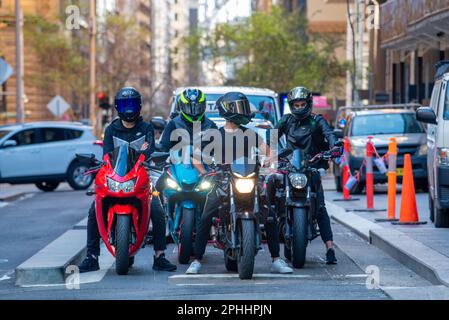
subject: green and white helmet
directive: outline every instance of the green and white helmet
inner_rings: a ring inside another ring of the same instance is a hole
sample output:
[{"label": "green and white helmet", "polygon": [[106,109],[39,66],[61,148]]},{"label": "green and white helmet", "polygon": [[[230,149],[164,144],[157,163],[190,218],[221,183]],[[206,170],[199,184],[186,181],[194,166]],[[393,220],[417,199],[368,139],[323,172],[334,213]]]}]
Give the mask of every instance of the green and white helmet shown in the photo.
[{"label": "green and white helmet", "polygon": [[205,94],[201,90],[197,89],[186,89],[178,96],[177,103],[179,110],[181,114],[187,121],[191,122],[198,121],[203,121],[206,110],[206,105],[207,103]]}]

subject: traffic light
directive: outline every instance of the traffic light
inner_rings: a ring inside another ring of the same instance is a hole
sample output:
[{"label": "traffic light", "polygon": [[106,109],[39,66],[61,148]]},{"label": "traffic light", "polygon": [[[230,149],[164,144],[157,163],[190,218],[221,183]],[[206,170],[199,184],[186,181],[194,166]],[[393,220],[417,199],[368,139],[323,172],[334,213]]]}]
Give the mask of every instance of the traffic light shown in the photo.
[{"label": "traffic light", "polygon": [[97,96],[98,100],[98,104],[101,109],[107,110],[111,108],[111,106],[109,102],[109,98],[107,94],[104,92],[99,92]]}]

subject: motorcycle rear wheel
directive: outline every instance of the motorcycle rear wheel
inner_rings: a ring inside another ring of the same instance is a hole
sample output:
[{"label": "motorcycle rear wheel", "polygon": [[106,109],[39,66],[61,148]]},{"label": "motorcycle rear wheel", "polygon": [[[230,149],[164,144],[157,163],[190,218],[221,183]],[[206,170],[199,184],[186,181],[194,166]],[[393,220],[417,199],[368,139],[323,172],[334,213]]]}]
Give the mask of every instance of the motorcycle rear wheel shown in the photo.
[{"label": "motorcycle rear wheel", "polygon": [[224,257],[226,270],[232,272],[237,272],[238,270],[237,261],[230,258],[227,253],[225,249],[224,251]]},{"label": "motorcycle rear wheel", "polygon": [[117,215],[116,230],[115,229],[116,237],[116,247],[115,245],[116,253],[116,273],[119,275],[127,275],[129,270],[129,251],[130,237],[131,217],[128,215]]},{"label": "motorcycle rear wheel", "polygon": [[254,264],[256,249],[256,242],[255,225],[253,220],[241,220],[239,226],[239,238],[240,250],[237,262],[237,265],[239,274],[239,278],[243,280],[247,280],[252,279],[253,274],[254,270]]},{"label": "motorcycle rear wheel", "polygon": [[304,208],[293,208],[293,222],[292,231],[293,235],[292,244],[292,263],[295,268],[301,268],[304,266],[306,258],[307,241],[307,233],[308,219],[307,210]]}]

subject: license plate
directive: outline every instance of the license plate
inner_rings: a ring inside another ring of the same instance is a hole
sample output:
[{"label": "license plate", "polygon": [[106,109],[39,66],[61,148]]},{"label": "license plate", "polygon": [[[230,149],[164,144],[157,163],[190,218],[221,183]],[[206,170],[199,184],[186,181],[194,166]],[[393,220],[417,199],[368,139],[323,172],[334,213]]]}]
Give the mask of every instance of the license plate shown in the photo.
[{"label": "license plate", "polygon": [[396,171],[398,176],[403,176],[403,173],[404,169],[402,168],[397,168],[397,170]]}]

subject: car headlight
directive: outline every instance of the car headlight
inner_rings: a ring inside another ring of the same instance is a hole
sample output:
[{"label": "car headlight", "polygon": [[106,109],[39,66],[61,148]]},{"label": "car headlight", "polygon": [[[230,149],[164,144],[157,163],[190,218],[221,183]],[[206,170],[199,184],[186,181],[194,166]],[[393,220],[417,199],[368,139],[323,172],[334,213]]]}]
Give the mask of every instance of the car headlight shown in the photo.
[{"label": "car headlight", "polygon": [[253,179],[236,179],[235,185],[238,192],[242,194],[247,194],[252,192],[255,186],[255,183]]},{"label": "car headlight", "polygon": [[307,185],[308,180],[305,174],[295,173],[294,174],[290,174],[289,177],[291,183],[294,188],[298,189],[302,189],[306,187]]},{"label": "car headlight", "polygon": [[438,158],[438,162],[440,166],[449,166],[449,149],[447,148],[439,148],[438,151],[437,156]]},{"label": "car headlight", "polygon": [[365,157],[366,153],[366,146],[356,146],[352,145],[350,149],[350,152],[353,157],[357,157],[361,158]]},{"label": "car headlight", "polygon": [[136,179],[131,180],[121,183],[110,178],[107,178],[107,181],[108,187],[111,191],[115,192],[119,192],[121,191],[125,193],[129,193],[133,192],[135,187]]},{"label": "car headlight", "polygon": [[196,191],[205,191],[210,189],[212,185],[209,181],[203,181],[199,186],[199,187],[194,190]]},{"label": "car headlight", "polygon": [[418,155],[422,156],[423,155],[427,155],[428,151],[428,149],[427,144],[424,144],[420,146],[418,151]]},{"label": "car headlight", "polygon": [[176,181],[170,178],[166,178],[168,179],[166,180],[168,188],[176,190],[180,190],[181,189]]},{"label": "car headlight", "polygon": [[232,174],[238,178],[243,178],[241,179],[248,178],[252,178],[257,174],[254,172],[249,175],[245,177],[235,172]]}]

